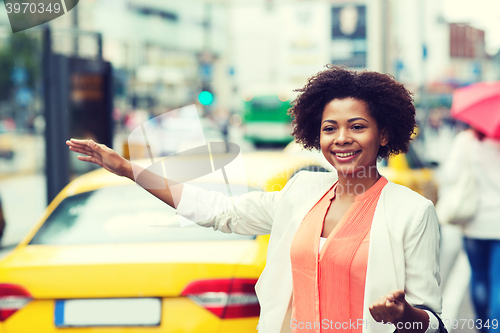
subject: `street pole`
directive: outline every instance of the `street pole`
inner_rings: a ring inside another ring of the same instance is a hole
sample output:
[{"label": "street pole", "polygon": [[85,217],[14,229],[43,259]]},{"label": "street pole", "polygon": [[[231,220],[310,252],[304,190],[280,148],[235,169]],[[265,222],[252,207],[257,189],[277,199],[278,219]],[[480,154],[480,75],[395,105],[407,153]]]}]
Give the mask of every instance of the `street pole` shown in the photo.
[{"label": "street pole", "polygon": [[78,57],[79,51],[79,44],[78,27],[79,23],[78,22],[78,6],[75,6],[72,10],[72,27],[76,32],[73,38],[73,52],[75,57]]},{"label": "street pole", "polygon": [[387,13],[388,7],[387,0],[381,0],[381,7],[382,31],[381,42],[382,46],[381,55],[382,59],[381,70],[382,73],[388,73],[388,25],[387,21],[388,17]]},{"label": "street pole", "polygon": [[45,139],[46,161],[45,166],[47,190],[47,203],[49,204],[55,197],[69,182],[69,153],[66,144],[68,129],[68,98],[66,97],[68,88],[68,82],[62,82],[67,75],[67,66],[62,56],[57,56],[52,53],[52,44],[51,31],[48,23],[43,30],[43,67],[44,111],[46,124],[45,131]]}]

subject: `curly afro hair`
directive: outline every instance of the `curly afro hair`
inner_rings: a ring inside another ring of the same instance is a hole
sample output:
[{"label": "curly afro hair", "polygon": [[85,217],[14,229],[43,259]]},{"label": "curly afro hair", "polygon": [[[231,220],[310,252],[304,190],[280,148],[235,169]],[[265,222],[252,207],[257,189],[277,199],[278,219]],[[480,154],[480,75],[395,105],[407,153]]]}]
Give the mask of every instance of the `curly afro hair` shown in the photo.
[{"label": "curly afro hair", "polygon": [[378,158],[386,158],[390,156],[408,152],[410,141],[416,125],[412,93],[390,75],[369,71],[358,72],[349,70],[339,66],[327,65],[327,69],[318,73],[309,79],[304,87],[296,90],[300,95],[292,102],[292,106],[287,112],[293,119],[293,134],[297,142],[307,149],[320,149],[320,129],[323,112],[326,105],[334,99],[354,98],[365,102],[371,115],[375,119],[379,130],[385,130],[389,138],[388,145],[379,147]]}]

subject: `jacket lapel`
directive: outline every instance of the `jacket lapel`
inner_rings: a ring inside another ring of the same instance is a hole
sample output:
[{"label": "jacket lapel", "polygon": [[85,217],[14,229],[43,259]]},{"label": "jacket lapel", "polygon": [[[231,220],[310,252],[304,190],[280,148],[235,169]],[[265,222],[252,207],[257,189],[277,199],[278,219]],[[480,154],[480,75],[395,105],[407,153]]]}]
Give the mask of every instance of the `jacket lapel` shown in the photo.
[{"label": "jacket lapel", "polygon": [[[392,187],[393,183],[389,181],[383,189],[378,202],[373,219],[370,234],[370,239],[364,297],[363,322],[363,333],[390,333],[394,331],[394,326],[376,322],[371,315],[369,311],[369,306],[376,300],[391,291],[398,288],[397,277],[395,269],[396,265],[394,261],[394,250],[392,246],[391,238],[386,218],[387,214],[386,210],[387,192]],[[404,267],[404,263],[397,267]]]},{"label": "jacket lapel", "polygon": [[[332,180],[316,184],[306,183],[305,186],[311,185],[316,188],[315,193],[308,193],[310,198],[305,204],[299,205],[303,198],[297,196],[295,204],[299,207],[290,221],[276,220],[275,223],[287,223],[285,230],[280,238],[275,250],[269,256],[267,260],[266,267],[261,276],[256,286],[256,292],[258,297],[261,301],[261,306],[267,307],[260,312],[266,316],[260,320],[259,327],[259,332],[280,332],[292,292],[293,287],[292,282],[290,255],[290,248],[293,237],[301,222],[310,210],[331,187],[337,179],[332,176]],[[280,277],[279,281],[276,277]]]}]

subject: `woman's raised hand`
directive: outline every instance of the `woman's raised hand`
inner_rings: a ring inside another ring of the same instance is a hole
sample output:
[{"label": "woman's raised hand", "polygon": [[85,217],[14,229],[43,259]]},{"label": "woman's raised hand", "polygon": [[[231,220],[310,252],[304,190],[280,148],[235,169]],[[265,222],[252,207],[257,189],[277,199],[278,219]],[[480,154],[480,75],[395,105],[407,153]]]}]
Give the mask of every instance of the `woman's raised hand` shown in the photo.
[{"label": "woman's raised hand", "polygon": [[[95,143],[93,140],[84,140],[73,139],[65,141],[71,151],[86,155],[87,156],[78,156],[78,160],[94,163],[115,174],[126,177],[134,181],[139,185],[152,194],[172,207],[176,207],[173,197],[174,194],[177,198],[181,198],[183,186],[173,186],[172,192],[168,185],[168,181],[161,176],[159,176],[152,172],[137,166],[138,170],[142,170],[140,179],[135,180],[132,168],[132,164],[113,150],[102,144]],[[158,183],[163,186],[158,187]]]},{"label": "woman's raised hand", "polygon": [[88,156],[78,156],[78,160],[94,163],[115,174],[128,177],[131,169],[130,162],[128,161],[106,145],[97,143],[92,140],[84,140],[73,139],[65,141],[70,150]]}]

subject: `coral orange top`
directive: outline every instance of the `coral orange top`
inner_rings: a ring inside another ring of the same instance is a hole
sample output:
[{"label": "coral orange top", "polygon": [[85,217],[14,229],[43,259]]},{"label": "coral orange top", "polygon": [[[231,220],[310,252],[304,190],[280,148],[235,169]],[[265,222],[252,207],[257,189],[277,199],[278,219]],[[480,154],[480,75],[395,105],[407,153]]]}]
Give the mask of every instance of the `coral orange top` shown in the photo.
[{"label": "coral orange top", "polygon": [[338,182],[322,197],[303,219],[293,239],[291,249],[291,257],[293,284],[292,321],[292,332],[331,332],[335,331],[350,332],[362,332],[364,292],[369,244],[369,233],[373,217],[381,191],[387,183],[387,178],[381,177],[373,186],[362,194],[356,197],[354,202],[328,237],[323,247],[319,250],[320,237],[322,233],[324,221],[332,200],[335,198],[335,192]]}]

